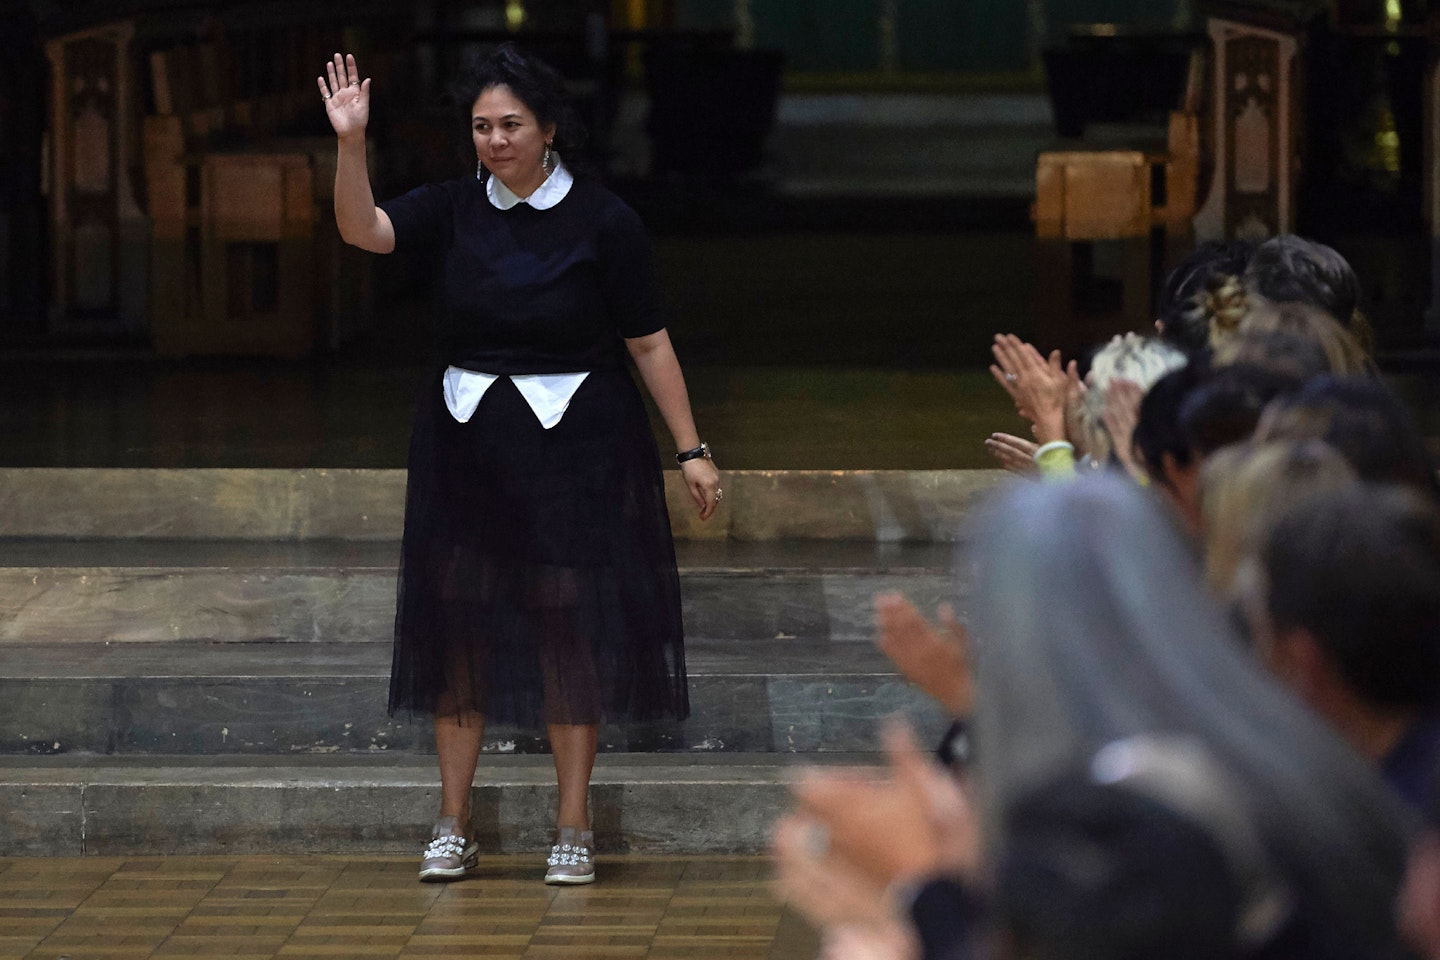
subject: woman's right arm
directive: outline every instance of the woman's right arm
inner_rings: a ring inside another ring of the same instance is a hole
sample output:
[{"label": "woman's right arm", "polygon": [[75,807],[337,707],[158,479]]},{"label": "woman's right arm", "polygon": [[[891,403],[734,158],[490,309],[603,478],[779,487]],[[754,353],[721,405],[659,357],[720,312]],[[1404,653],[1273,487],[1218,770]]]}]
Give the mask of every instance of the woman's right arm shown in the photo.
[{"label": "woman's right arm", "polygon": [[345,242],[374,253],[391,253],[396,246],[393,226],[387,214],[376,206],[368,177],[365,134],[369,110],[370,78],[361,82],[353,54],[342,57],[338,52],[326,66],[326,76],[317,78],[328,116],[337,135],[338,147],[334,201],[336,220],[340,235]]}]

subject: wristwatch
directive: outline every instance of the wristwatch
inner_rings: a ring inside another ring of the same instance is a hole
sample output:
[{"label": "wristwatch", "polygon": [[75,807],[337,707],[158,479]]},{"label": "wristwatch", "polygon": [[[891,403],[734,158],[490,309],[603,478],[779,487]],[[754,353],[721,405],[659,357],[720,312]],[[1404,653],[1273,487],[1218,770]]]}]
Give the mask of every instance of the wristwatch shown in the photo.
[{"label": "wristwatch", "polygon": [[711,452],[708,444],[702,441],[698,447],[675,454],[677,463],[683,463],[694,459],[703,458],[707,460],[712,460]]}]

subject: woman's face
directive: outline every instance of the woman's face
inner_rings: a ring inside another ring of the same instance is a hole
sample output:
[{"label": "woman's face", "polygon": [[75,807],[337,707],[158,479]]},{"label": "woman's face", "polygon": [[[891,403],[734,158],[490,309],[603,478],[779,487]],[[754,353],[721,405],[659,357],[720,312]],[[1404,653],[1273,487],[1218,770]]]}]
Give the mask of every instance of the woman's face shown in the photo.
[{"label": "woman's face", "polygon": [[555,125],[542,126],[527,105],[512,93],[509,86],[487,87],[472,105],[472,137],[478,159],[509,188],[521,197],[526,197],[543,182],[547,174],[541,163],[547,142],[554,137]]}]

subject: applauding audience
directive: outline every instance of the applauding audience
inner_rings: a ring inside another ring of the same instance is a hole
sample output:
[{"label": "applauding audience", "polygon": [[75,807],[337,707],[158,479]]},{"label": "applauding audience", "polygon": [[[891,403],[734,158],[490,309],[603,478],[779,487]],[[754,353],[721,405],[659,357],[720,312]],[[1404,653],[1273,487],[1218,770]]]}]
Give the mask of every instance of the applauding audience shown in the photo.
[{"label": "applauding audience", "polygon": [[1004,334],[994,339],[992,375],[1031,426],[1032,437],[992,434],[986,445],[1008,471],[1072,482],[1015,484],[972,521],[958,560],[974,576],[967,624],[943,607],[933,624],[900,594],[876,597],[877,641],[899,670],[956,719],[937,760],[902,724],[885,729],[886,766],[806,772],[794,786],[796,809],[776,826],[774,853],[779,891],[824,933],[824,960],[966,960],[970,958],[1343,960],[1440,955],[1440,827],[1413,837],[1418,811],[1440,811],[1440,484],[1415,423],[1376,374],[1356,276],[1334,250],[1294,236],[1260,243],[1202,247],[1165,280],[1155,338],[1116,337],[1085,364]]}]

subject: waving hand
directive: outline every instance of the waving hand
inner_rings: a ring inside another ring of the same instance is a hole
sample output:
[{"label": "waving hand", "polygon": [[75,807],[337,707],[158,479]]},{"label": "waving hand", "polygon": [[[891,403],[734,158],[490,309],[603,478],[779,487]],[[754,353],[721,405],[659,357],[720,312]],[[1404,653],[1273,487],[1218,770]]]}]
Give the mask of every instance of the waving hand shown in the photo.
[{"label": "waving hand", "polygon": [[332,61],[326,63],[326,76],[316,78],[324,101],[328,117],[338,137],[343,139],[353,135],[363,135],[368,122],[371,80],[367,78],[361,83],[354,56],[336,53]]}]

